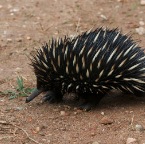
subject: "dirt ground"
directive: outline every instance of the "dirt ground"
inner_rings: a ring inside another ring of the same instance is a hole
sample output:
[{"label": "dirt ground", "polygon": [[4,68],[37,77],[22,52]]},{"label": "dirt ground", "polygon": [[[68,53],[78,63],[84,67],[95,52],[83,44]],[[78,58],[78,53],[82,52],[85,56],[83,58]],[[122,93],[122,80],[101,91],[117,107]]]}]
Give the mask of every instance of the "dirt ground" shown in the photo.
[{"label": "dirt ground", "polygon": [[[35,87],[36,81],[32,69],[29,64],[29,55],[33,53],[35,48],[39,48],[43,43],[48,41],[52,37],[62,37],[65,35],[74,35],[94,27],[106,26],[110,28],[115,28],[117,27],[122,30],[122,33],[127,33],[131,32],[133,35],[133,39],[137,40],[140,46],[145,48],[145,35],[140,35],[136,33],[135,29],[140,27],[140,21],[145,22],[145,6],[140,5],[140,1],[138,0],[90,0],[60,0],[50,0],[52,1],[44,0],[0,0],[0,91],[10,90],[14,88],[16,84],[16,79],[18,75],[23,77],[25,86],[28,87]],[[74,100],[65,99],[61,104],[40,104],[40,96],[27,105],[25,102],[25,97],[21,97],[10,100],[8,96],[0,95],[0,144],[34,144],[38,143],[45,144],[126,144],[128,138],[133,138],[137,141],[133,144],[145,144],[145,134],[144,130],[136,130],[136,125],[142,125],[145,129],[145,98],[138,98],[116,92],[115,93],[111,92],[101,102],[96,108],[89,112],[80,111],[74,108],[76,106]],[[104,117],[106,118],[106,125],[104,121]]]}]

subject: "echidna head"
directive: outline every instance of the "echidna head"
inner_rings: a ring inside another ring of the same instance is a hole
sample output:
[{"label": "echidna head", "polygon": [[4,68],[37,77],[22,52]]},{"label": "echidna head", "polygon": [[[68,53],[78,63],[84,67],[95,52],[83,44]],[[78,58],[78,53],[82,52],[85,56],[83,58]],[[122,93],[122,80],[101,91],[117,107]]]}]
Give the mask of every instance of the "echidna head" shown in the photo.
[{"label": "echidna head", "polygon": [[26,103],[30,102],[31,101],[40,94],[45,91],[47,91],[47,85],[43,82],[39,81],[38,77],[37,80],[37,88],[33,91],[31,95],[26,98]]},{"label": "echidna head", "polygon": [[31,101],[41,93],[45,90],[41,89],[35,89],[32,93],[31,95],[26,98],[26,103],[30,102]]}]

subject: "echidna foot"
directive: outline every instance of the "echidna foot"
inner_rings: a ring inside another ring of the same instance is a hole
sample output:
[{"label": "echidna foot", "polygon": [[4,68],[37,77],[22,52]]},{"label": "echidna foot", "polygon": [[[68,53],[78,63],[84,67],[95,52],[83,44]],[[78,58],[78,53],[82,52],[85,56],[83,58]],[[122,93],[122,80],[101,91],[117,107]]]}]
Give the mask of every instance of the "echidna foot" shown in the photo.
[{"label": "echidna foot", "polygon": [[63,99],[61,97],[54,92],[52,91],[48,91],[43,97],[41,102],[43,103],[47,101],[50,103],[56,103],[61,101]]},{"label": "echidna foot", "polygon": [[89,102],[85,102],[81,104],[77,107],[80,109],[86,111],[90,111],[94,106],[95,105]]},{"label": "echidna foot", "polygon": [[78,107],[78,108],[83,110],[88,111],[92,109],[98,105],[101,100],[105,95],[105,93],[100,93],[96,95],[97,94],[91,93],[80,93],[79,95],[80,99],[84,100]]}]

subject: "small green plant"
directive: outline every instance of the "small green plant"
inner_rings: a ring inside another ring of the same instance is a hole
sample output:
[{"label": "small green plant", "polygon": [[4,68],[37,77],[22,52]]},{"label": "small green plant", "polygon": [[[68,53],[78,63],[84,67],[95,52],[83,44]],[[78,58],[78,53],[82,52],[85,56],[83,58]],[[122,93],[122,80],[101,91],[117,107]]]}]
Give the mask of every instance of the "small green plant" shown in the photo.
[{"label": "small green plant", "polygon": [[32,90],[33,92],[35,88],[25,88],[23,82],[23,78],[18,76],[17,79],[16,83],[17,81],[17,85],[15,89],[16,90],[8,90],[1,92],[0,90],[0,94],[7,95],[9,96],[9,99],[13,99],[19,97],[19,96],[24,97],[28,96],[31,92],[32,94]]}]

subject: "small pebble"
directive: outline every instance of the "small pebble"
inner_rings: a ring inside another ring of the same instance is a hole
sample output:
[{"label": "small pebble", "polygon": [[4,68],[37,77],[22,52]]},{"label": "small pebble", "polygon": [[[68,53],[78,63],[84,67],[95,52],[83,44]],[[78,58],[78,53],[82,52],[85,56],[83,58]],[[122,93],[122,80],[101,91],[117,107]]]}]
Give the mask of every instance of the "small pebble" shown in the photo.
[{"label": "small pebble", "polygon": [[91,133],[91,136],[95,136],[96,134],[95,133]]},{"label": "small pebble", "polygon": [[7,122],[2,120],[0,120],[0,123],[3,124],[7,124]]},{"label": "small pebble", "polygon": [[8,42],[12,42],[12,39],[8,38],[7,41]]},{"label": "small pebble", "polygon": [[135,126],[136,131],[144,131],[145,130],[143,126],[138,124],[136,125]]},{"label": "small pebble", "polygon": [[83,112],[84,111],[79,109],[75,108],[77,109],[74,108],[74,110],[77,110],[73,113],[76,114]]},{"label": "small pebble", "polygon": [[75,115],[79,113],[75,112],[74,112]]},{"label": "small pebble", "polygon": [[141,26],[145,25],[144,21],[139,21],[139,23]]},{"label": "small pebble", "polygon": [[100,16],[103,20],[107,20],[107,17],[105,15],[101,14]]},{"label": "small pebble", "polygon": [[101,115],[105,115],[105,113],[103,112],[101,112]]},{"label": "small pebble", "polygon": [[31,40],[31,37],[27,36],[26,38],[27,40]]},{"label": "small pebble", "polygon": [[0,102],[4,102],[4,99],[0,99]]},{"label": "small pebble", "polygon": [[17,72],[19,72],[23,69],[19,67],[18,67],[14,70]]},{"label": "small pebble", "polygon": [[19,10],[19,8],[14,8],[9,10],[11,11],[9,12],[18,12]]},{"label": "small pebble", "polygon": [[16,42],[17,41],[18,42],[22,42],[22,38],[17,38]]},{"label": "small pebble", "polygon": [[14,71],[21,71],[22,68],[18,67],[14,69],[16,70]]},{"label": "small pebble", "polygon": [[49,132],[48,136],[52,136],[51,132],[50,134]]},{"label": "small pebble", "polygon": [[40,127],[36,127],[35,131],[38,132],[40,131]]},{"label": "small pebble", "polygon": [[140,35],[144,35],[145,33],[145,28],[141,27],[135,29],[138,34]]},{"label": "small pebble", "polygon": [[64,128],[60,128],[60,130],[65,131],[66,131],[66,128],[62,127]]},{"label": "small pebble", "polygon": [[66,112],[64,111],[60,111],[60,115],[63,116],[67,115],[66,114]]},{"label": "small pebble", "polygon": [[1,6],[0,4],[0,9],[3,8],[2,4]]},{"label": "small pebble", "polygon": [[106,116],[102,118],[100,123],[105,125],[110,124],[114,123],[113,122],[113,120]]},{"label": "small pebble", "polygon": [[10,13],[11,16],[15,15],[13,14],[15,13]]},{"label": "small pebble", "polygon": [[137,141],[135,138],[128,138],[126,142],[126,144],[132,144]]},{"label": "small pebble", "polygon": [[145,5],[145,0],[141,0],[140,3],[141,5]]},{"label": "small pebble", "polygon": [[5,29],[3,32],[4,36],[5,35],[8,33]]},{"label": "small pebble", "polygon": [[40,127],[36,127],[33,131],[34,134],[35,132],[35,134],[39,132],[40,131]]}]

